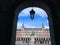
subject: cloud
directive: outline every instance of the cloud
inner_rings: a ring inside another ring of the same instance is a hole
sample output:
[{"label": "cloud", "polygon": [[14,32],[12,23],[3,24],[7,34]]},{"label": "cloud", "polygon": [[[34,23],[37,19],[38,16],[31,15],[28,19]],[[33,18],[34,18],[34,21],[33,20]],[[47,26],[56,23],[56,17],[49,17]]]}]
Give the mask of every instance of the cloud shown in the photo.
[{"label": "cloud", "polygon": [[50,28],[48,27],[50,26],[45,26],[46,29]]},{"label": "cloud", "polygon": [[[33,10],[37,13],[34,13],[42,17],[43,17],[43,20],[45,16],[46,18],[47,14],[43,9],[35,7],[33,7]],[[29,12],[31,11],[32,7],[28,7],[30,8],[26,8],[24,9],[20,12],[18,17],[21,16],[29,16],[31,14]],[[27,23],[23,22],[25,23],[25,27],[28,28],[36,28],[38,26],[35,26],[40,23],[36,23],[36,25],[34,26],[33,26],[29,24],[26,24],[31,21],[27,21],[28,20],[30,19],[27,19],[26,22]],[[17,24],[17,28],[21,28],[22,24],[23,23],[19,22]],[[35,20],[34,22],[31,24],[35,24]],[[40,22],[41,24],[41,22],[37,20],[37,22]],[[50,27],[45,27],[48,28]],[[48,24],[48,21],[47,22]]]},{"label": "cloud", "polygon": [[19,22],[18,21],[17,26],[22,26],[22,24],[23,23]]},{"label": "cloud", "polygon": [[31,25],[25,24],[25,28],[36,28],[36,27]]},{"label": "cloud", "polygon": [[17,24],[17,29],[20,29],[22,25],[21,21],[20,23],[19,21]]},{"label": "cloud", "polygon": [[20,14],[19,12],[19,16],[28,16],[30,14],[28,12],[24,13],[25,12],[21,12]]},{"label": "cloud", "polygon": [[34,10],[36,13],[37,14],[40,16],[44,17],[48,15],[47,14],[44,10],[40,8],[35,8],[34,6]]},{"label": "cloud", "polygon": [[29,13],[32,8],[30,7],[28,8],[26,8],[22,10],[19,14],[19,16],[27,16],[31,13]]},{"label": "cloud", "polygon": [[[27,28],[36,28],[38,27],[34,26],[28,24],[24,24],[24,27]],[[21,29],[22,24],[23,23],[19,22],[17,24],[17,29]],[[48,27],[50,26],[45,26],[46,29],[50,28]]]},{"label": "cloud", "polygon": [[[34,6],[33,9],[36,13],[34,14],[38,14],[38,15],[43,17],[47,16],[47,14],[43,9],[35,7]],[[26,16],[30,15],[29,11],[30,12],[32,8],[32,7],[28,7],[30,8],[26,8],[22,10],[19,14],[19,16]]]},{"label": "cloud", "polygon": [[49,23],[48,19],[47,22],[48,23]]},{"label": "cloud", "polygon": [[37,27],[31,26],[31,28],[35,28]]},{"label": "cloud", "polygon": [[[31,25],[25,24],[24,23],[24,27],[27,28],[36,28],[36,27]],[[17,24],[17,29],[21,29],[22,24],[23,23],[19,22]]]}]

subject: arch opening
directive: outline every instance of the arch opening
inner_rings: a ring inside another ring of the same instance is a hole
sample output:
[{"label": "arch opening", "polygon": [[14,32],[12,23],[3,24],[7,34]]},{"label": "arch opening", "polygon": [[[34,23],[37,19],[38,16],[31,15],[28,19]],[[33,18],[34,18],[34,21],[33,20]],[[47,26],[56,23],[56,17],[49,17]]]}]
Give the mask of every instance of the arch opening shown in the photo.
[{"label": "arch opening", "polygon": [[[50,35],[51,39],[48,40],[51,40],[51,44],[54,45],[55,45],[55,44],[54,31],[52,18],[51,14],[52,16],[50,8],[48,7],[49,6],[44,3],[39,1],[36,1],[36,2],[34,1],[36,3],[33,3],[34,7],[38,7],[44,9],[42,10],[46,10],[44,11],[48,14],[49,24],[50,28],[49,26],[50,30],[50,33],[51,37]],[[31,3],[32,4],[30,1],[28,1],[25,2],[23,3],[18,6],[18,8],[16,8],[15,13],[13,24],[12,34],[11,39],[11,45],[15,45],[16,39],[16,33],[17,27],[16,29],[17,23],[17,19],[19,18],[17,18],[19,14],[21,11],[22,10],[28,7],[32,7]],[[44,39],[42,37],[41,39],[37,37],[37,38],[34,39],[37,40],[39,39],[40,40]],[[28,39],[24,38],[24,40],[26,40]],[[27,4],[26,6],[26,2],[27,2]],[[30,37],[29,39],[31,40]],[[44,40],[46,41],[45,38]],[[42,43],[41,40],[40,42]],[[24,5],[25,5],[25,6],[24,7]],[[26,32],[26,34],[27,34],[27,33]],[[20,39],[21,39],[21,38],[20,37]],[[26,41],[26,42],[27,42],[28,41]]]},{"label": "arch opening", "polygon": [[[18,38],[21,38],[21,41],[16,41],[16,44],[15,45],[18,45],[18,43],[17,42],[19,42],[21,44],[20,42],[23,42],[23,44],[26,44],[26,45],[28,44],[31,45],[31,44],[34,45],[34,44],[43,44],[45,45],[48,44],[48,45],[51,45],[51,40],[49,40],[50,39],[49,19],[48,19],[48,14],[46,13],[46,11],[43,10],[44,9],[38,8],[38,7],[33,7],[33,9],[35,11],[35,15],[34,16],[35,16],[33,20],[31,20],[31,18],[30,18],[30,13],[29,13],[31,11],[32,7],[29,7],[24,9],[18,14],[18,20],[17,20],[16,40],[18,36]],[[25,43],[24,43],[25,42]]]}]

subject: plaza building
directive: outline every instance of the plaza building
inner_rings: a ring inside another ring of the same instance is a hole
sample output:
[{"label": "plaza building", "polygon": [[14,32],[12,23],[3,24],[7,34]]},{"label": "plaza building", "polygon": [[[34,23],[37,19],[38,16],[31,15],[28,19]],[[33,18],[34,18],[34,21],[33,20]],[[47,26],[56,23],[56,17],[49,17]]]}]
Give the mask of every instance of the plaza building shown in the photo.
[{"label": "plaza building", "polygon": [[49,42],[47,43],[51,42],[50,36],[50,32],[48,28],[44,28],[46,27],[42,24],[42,27],[40,28],[26,28],[25,29],[24,24],[22,24],[21,29],[17,29],[16,34],[16,41],[23,41],[23,43],[26,42],[31,42],[38,43],[42,43],[47,42],[45,43]]}]

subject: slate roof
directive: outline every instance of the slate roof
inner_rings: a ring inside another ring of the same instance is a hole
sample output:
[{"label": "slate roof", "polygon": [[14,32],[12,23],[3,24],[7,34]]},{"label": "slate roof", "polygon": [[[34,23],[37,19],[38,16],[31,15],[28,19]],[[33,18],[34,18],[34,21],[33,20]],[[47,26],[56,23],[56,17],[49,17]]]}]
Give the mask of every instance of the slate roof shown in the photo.
[{"label": "slate roof", "polygon": [[[42,28],[24,28],[24,30],[42,30]],[[18,29],[16,30],[20,30],[22,29]],[[50,29],[46,29],[44,30],[48,30]]]},{"label": "slate roof", "polygon": [[26,30],[42,30],[42,28],[23,28]]},{"label": "slate roof", "polygon": [[20,30],[22,29],[18,29],[16,30]]},{"label": "slate roof", "polygon": [[48,30],[50,29],[46,29],[44,30]]}]

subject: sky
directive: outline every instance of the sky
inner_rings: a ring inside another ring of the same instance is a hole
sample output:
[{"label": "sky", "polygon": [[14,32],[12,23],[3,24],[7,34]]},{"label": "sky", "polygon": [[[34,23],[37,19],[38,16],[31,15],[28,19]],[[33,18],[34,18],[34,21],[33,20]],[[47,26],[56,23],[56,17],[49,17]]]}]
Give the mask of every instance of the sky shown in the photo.
[{"label": "sky", "polygon": [[[18,15],[17,25],[17,29],[21,29],[22,24],[24,24],[24,27],[27,28],[41,28],[43,23],[45,27],[45,28],[49,28],[49,24],[48,17],[47,13],[42,9],[37,7],[30,7],[23,9]],[[31,20],[30,15],[30,13],[29,12],[33,9],[35,11],[35,15],[33,20]]]}]

